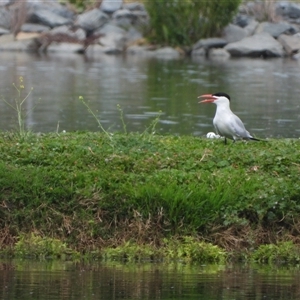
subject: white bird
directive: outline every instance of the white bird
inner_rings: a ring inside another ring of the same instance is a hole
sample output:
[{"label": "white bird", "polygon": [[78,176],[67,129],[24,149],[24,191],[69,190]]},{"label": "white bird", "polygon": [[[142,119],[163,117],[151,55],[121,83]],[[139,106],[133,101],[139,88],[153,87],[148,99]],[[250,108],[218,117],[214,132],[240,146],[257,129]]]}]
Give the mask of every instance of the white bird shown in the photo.
[{"label": "white bird", "polygon": [[250,140],[261,141],[253,137],[246,129],[243,123],[240,118],[233,113],[230,108],[230,97],[227,93],[220,92],[213,94],[207,94],[199,96],[198,98],[207,98],[198,103],[213,103],[217,105],[216,113],[213,120],[213,124],[216,130],[217,134],[225,138],[225,145],[227,142],[227,138],[231,139],[235,142],[237,140]]}]

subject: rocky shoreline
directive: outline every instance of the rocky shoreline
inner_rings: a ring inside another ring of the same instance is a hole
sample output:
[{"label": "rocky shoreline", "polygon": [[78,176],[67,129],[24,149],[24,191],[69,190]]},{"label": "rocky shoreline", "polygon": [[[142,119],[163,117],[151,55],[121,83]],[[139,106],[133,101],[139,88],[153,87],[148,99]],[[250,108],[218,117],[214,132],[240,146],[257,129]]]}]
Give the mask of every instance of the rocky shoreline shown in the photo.
[{"label": "rocky shoreline", "polygon": [[144,38],[143,33],[149,24],[149,15],[142,3],[125,3],[121,0],[101,0],[97,6],[79,14],[69,5],[62,5],[56,0],[46,1],[39,0],[32,2],[7,0],[0,3],[0,51],[63,52],[85,53],[87,55],[112,54],[116,55],[120,54],[137,55],[149,57],[178,58],[187,55],[195,57],[208,57],[212,59],[227,59],[231,57],[290,57],[300,60],[300,5],[292,2],[249,2],[240,6],[239,11],[231,24],[224,28],[221,37],[216,37],[201,39],[190,48],[184,50],[176,48],[148,45]]}]

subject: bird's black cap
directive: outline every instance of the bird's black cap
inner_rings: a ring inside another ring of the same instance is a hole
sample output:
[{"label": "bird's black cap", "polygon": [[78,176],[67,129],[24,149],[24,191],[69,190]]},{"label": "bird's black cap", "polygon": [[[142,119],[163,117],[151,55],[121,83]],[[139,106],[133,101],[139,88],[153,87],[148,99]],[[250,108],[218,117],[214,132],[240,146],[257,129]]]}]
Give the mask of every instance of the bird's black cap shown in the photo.
[{"label": "bird's black cap", "polygon": [[222,96],[228,98],[229,102],[230,100],[230,96],[227,94],[223,92],[216,92],[218,93],[214,93],[213,96],[221,97]]}]

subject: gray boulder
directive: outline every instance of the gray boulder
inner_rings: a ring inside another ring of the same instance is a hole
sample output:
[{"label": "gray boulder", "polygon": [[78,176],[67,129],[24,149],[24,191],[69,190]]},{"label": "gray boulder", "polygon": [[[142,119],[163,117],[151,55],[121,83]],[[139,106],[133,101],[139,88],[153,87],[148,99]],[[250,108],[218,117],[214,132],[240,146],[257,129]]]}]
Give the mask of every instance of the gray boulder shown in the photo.
[{"label": "gray boulder", "polygon": [[149,16],[147,12],[138,10],[134,11],[126,9],[121,9],[117,11],[112,15],[112,16],[114,23],[118,26],[122,27],[127,28],[131,26],[135,26],[139,27],[141,26],[145,26],[149,24]]},{"label": "gray boulder", "polygon": [[285,18],[293,19],[297,19],[300,18],[300,7],[299,5],[295,3],[291,3],[286,1],[283,1],[276,4],[276,8],[275,10],[277,15],[281,16]]},{"label": "gray boulder", "polygon": [[165,47],[158,49],[153,52],[154,57],[162,59],[176,59],[180,58],[180,53],[176,49],[169,47]]},{"label": "gray boulder", "polygon": [[210,48],[208,55],[209,59],[216,61],[224,61],[230,58],[230,55],[228,51],[223,48],[212,48],[211,50]]},{"label": "gray boulder", "polygon": [[11,17],[12,19],[11,12],[9,10],[4,7],[0,7],[0,27],[2,27],[9,30],[11,27]]},{"label": "gray boulder", "polygon": [[39,9],[34,11],[31,15],[30,20],[34,23],[38,23],[53,28],[58,26],[67,25],[72,23],[72,21],[70,18],[66,18],[59,15],[47,9]]},{"label": "gray boulder", "polygon": [[103,36],[100,40],[100,45],[93,47],[93,51],[97,51],[102,52],[109,54],[116,54],[120,53],[124,51],[126,46],[127,40],[126,36],[127,32],[123,29],[113,24],[107,23],[95,32],[95,34],[102,34]]},{"label": "gray boulder", "polygon": [[137,2],[133,2],[131,3],[127,3],[123,5],[123,8],[131,11],[141,11],[146,12],[146,10],[144,4]]},{"label": "gray boulder", "polygon": [[11,32],[9,30],[4,28],[0,27],[0,36],[3,35],[8,34]]},{"label": "gray boulder", "polygon": [[283,34],[278,37],[278,40],[283,46],[288,55],[292,55],[300,51],[300,38],[299,34],[294,35],[292,36]]},{"label": "gray boulder", "polygon": [[285,53],[282,45],[268,33],[264,32],[262,33],[256,34],[250,37],[247,37],[240,41],[228,44],[224,47],[231,55],[237,57],[241,56],[258,57],[282,57]]},{"label": "gray boulder", "polygon": [[275,38],[276,38],[281,34],[285,33],[294,34],[297,32],[295,28],[290,24],[286,22],[270,23],[272,22],[263,22],[259,24],[256,30],[256,33],[266,32],[273,36]]},{"label": "gray boulder", "polygon": [[130,10],[124,9],[120,9],[115,12],[112,17],[116,25],[122,27],[128,27],[134,24],[135,23],[137,18],[136,17]]},{"label": "gray boulder", "polygon": [[247,31],[244,29],[238,26],[233,24],[230,24],[224,28],[223,33],[223,38],[229,43],[238,41],[246,37],[247,35]]},{"label": "gray boulder", "polygon": [[56,15],[60,16],[67,19],[74,19],[75,15],[75,12],[69,9],[68,6],[62,5],[56,0],[50,0],[46,1],[40,0],[37,0],[33,1],[27,1],[26,4],[27,13],[29,21],[33,21],[31,20],[32,16],[34,19],[34,13],[39,10],[46,10],[51,12]]},{"label": "gray boulder", "polygon": [[200,39],[193,47],[193,49],[204,48],[206,49],[220,47],[224,47],[227,43],[227,41],[225,39],[221,38],[208,38],[204,39]]},{"label": "gray boulder", "polygon": [[49,31],[51,28],[48,26],[43,25],[34,23],[24,23],[21,27],[21,31],[24,32],[42,32]]},{"label": "gray boulder", "polygon": [[99,28],[108,22],[109,18],[107,14],[96,8],[81,14],[79,15],[78,15],[77,19],[74,23],[88,32],[93,31]]},{"label": "gray boulder", "polygon": [[246,32],[248,37],[249,36],[250,36],[254,34],[259,24],[259,22],[253,19],[252,19],[244,29]]},{"label": "gray boulder", "polygon": [[106,13],[111,14],[118,10],[122,7],[123,3],[123,0],[102,0],[100,7],[101,10]]}]

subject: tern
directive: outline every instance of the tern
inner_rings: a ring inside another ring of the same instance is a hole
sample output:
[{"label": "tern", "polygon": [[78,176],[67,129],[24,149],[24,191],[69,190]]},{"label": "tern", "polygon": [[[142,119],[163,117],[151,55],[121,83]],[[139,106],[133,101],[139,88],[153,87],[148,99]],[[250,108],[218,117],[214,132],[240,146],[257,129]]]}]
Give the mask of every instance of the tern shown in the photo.
[{"label": "tern", "polygon": [[230,97],[227,93],[219,92],[214,94],[205,94],[198,97],[199,98],[206,98],[198,103],[214,103],[217,107],[215,116],[213,120],[213,124],[216,130],[217,134],[225,138],[225,145],[227,142],[227,138],[231,139],[235,142],[237,140],[250,140],[261,141],[253,137],[246,129],[243,123],[240,118],[231,111],[230,106]]}]

